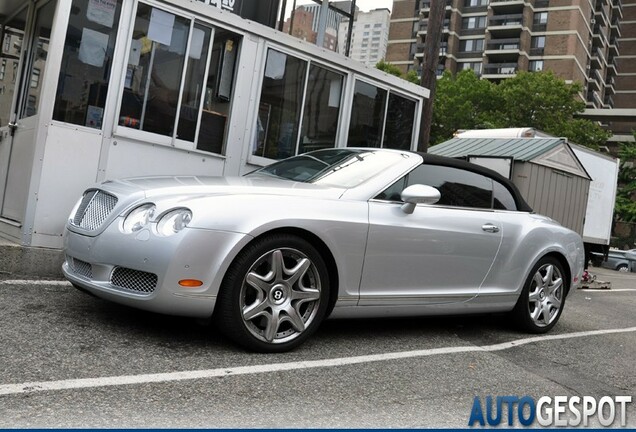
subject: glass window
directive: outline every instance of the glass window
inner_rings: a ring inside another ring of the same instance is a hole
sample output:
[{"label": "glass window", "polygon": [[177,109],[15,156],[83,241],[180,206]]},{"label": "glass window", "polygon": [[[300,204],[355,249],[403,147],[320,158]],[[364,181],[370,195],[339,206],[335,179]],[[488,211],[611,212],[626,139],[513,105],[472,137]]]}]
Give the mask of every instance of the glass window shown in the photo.
[{"label": "glass window", "polygon": [[410,150],[413,136],[413,128],[416,106],[416,102],[393,93],[389,94],[388,109],[388,113],[392,113],[387,116],[383,143],[383,147],[405,150]]},{"label": "glass window", "polygon": [[536,25],[547,24],[548,17],[548,13],[546,12],[539,12],[534,14],[533,23]]},{"label": "glass window", "polygon": [[543,60],[534,60],[529,62],[529,71],[534,72],[543,70],[544,62]]},{"label": "glass window", "polygon": [[0,80],[4,80],[6,71],[6,62],[8,62],[4,59],[3,59],[0,64]]},{"label": "glass window", "polygon": [[182,75],[186,59],[186,46],[190,31],[190,20],[139,2],[133,34],[119,120],[119,125],[167,136],[173,136],[176,121]]},{"label": "glass window", "polygon": [[531,38],[531,47],[534,48],[544,48],[546,39],[545,36],[536,36]]},{"label": "glass window", "polygon": [[[207,65],[208,49],[212,35],[212,30],[197,23],[192,30],[193,34],[192,41],[187,58],[186,72],[182,90],[179,111],[179,117],[176,138],[191,142],[195,141],[196,129],[203,96],[202,91],[207,81],[205,76],[205,72]],[[216,141],[215,137],[204,134],[205,145],[212,144],[208,141]],[[213,119],[207,115],[202,115],[205,123],[212,123]],[[224,127],[220,127],[221,133],[221,137]],[[224,124],[224,118],[219,121]],[[202,125],[202,129],[205,129],[205,125]]]},{"label": "glass window", "polygon": [[113,0],[105,1],[99,10],[94,8],[95,3],[88,0],[73,0],[63,53],[53,115],[54,120],[101,129],[107,91],[108,91],[114,50],[120,17],[122,0]]},{"label": "glass window", "polygon": [[[37,15],[30,59],[26,68],[27,74],[21,75],[24,77],[30,77],[30,83],[33,83],[33,75],[36,69],[38,70],[37,80],[39,85],[39,71],[44,70],[48,54],[49,42],[56,5],[56,1],[50,1],[42,7],[37,10]],[[37,115],[41,86],[28,85],[26,91],[26,102],[22,107],[21,118]]]},{"label": "glass window", "polygon": [[465,170],[451,167],[422,164],[381,193],[375,198],[383,200],[401,201],[400,197],[402,190],[411,185],[420,184],[431,186],[437,188],[442,196],[436,205],[492,209],[493,182],[490,178]]},{"label": "glass window", "polygon": [[289,157],[295,153],[296,144],[307,66],[307,62],[269,48],[266,63],[264,80],[262,85],[258,119],[257,120],[257,140],[253,151],[254,155],[275,159],[279,159]]},{"label": "glass window", "polygon": [[497,181],[493,180],[493,191],[494,195],[493,200],[493,208],[501,210],[517,210],[517,206],[514,198],[511,192],[507,188]]},{"label": "glass window", "polygon": [[467,40],[462,40],[460,44],[460,51],[465,52],[478,52],[484,50],[484,39],[471,39]]},{"label": "glass window", "polygon": [[474,70],[475,74],[480,75],[482,71],[482,63],[480,62],[468,62],[466,63],[461,63],[461,69],[464,70],[469,69]]},{"label": "glass window", "polygon": [[31,89],[32,88],[36,88],[39,86],[40,78],[40,70],[36,68],[34,68],[32,72],[30,84]]},{"label": "glass window", "polygon": [[312,64],[310,68],[305,100],[299,148],[297,153],[303,153],[313,150],[335,147],[340,112],[343,83],[343,76],[339,74],[319,66]]},{"label": "glass window", "polygon": [[360,81],[356,81],[352,108],[350,126],[347,145],[350,147],[380,147],[383,134],[383,126],[385,114],[387,91],[370,84]]},{"label": "glass window", "polygon": [[480,17],[475,17],[463,18],[462,23],[462,28],[465,29],[476,29],[485,28],[486,26],[486,16],[478,16]]},{"label": "glass window", "polygon": [[[234,33],[225,30],[217,29],[214,32],[214,41],[212,49],[208,75],[204,81],[203,108],[201,113],[200,126],[196,148],[202,150],[220,154],[224,153],[225,138],[227,131],[236,72],[236,67],[241,37]],[[179,136],[189,140],[191,132],[186,132],[186,120],[182,125],[180,120]],[[198,61],[193,68],[198,67],[202,73],[203,64]],[[196,88],[192,89],[192,83],[190,94],[197,95]],[[208,29],[197,27],[206,33]],[[195,100],[191,106],[198,106]]]}]

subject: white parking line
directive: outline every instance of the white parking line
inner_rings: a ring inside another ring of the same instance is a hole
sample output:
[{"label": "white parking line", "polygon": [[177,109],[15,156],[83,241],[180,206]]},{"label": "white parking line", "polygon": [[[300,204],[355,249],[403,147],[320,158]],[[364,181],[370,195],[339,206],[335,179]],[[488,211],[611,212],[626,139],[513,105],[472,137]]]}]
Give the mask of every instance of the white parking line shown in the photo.
[{"label": "white parking line", "polygon": [[120,376],[23,383],[0,385],[0,395],[6,395],[50,391],[136,384],[159,383],[253,374],[341,366],[384,361],[432,356],[457,353],[480,352],[495,352],[533,343],[621,333],[636,332],[636,327],[622,328],[548,335],[525,338],[498,344],[481,346],[466,346],[450,347],[349,357],[318,360],[235,367],[166,373]]},{"label": "white parking line", "polygon": [[605,289],[601,288],[597,289],[589,288],[591,289],[581,288],[581,291],[587,293],[592,292],[596,293],[607,292],[607,293],[614,292],[631,292],[636,291],[636,288],[632,288],[614,289],[615,288],[609,289]]}]

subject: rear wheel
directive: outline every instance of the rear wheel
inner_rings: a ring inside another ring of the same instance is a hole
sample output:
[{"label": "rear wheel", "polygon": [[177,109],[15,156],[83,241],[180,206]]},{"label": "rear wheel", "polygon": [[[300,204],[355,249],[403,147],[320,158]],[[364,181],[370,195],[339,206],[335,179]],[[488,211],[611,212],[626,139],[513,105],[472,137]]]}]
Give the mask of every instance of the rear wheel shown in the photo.
[{"label": "rear wheel", "polygon": [[217,302],[215,317],[218,325],[226,336],[248,349],[264,352],[283,352],[294,348],[304,342],[317,328],[324,317],[328,305],[329,287],[328,271],[323,259],[314,247],[302,238],[287,234],[276,234],[256,240],[240,253],[227,272]]},{"label": "rear wheel", "polygon": [[557,323],[563,310],[568,286],[564,277],[565,273],[562,266],[556,259],[549,257],[543,257],[532,269],[513,312],[515,319],[524,330],[534,333],[546,333]]},{"label": "rear wheel", "polygon": [[626,264],[621,264],[616,267],[616,269],[617,271],[622,272],[628,272],[628,265]]}]

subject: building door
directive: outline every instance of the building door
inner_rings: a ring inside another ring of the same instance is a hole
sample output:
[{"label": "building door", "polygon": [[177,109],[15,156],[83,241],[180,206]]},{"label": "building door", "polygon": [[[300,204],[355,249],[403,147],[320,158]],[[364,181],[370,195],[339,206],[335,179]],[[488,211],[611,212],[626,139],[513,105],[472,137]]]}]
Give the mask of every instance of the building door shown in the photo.
[{"label": "building door", "polygon": [[39,111],[40,96],[42,92],[42,79],[49,49],[49,41],[57,0],[41,0],[23,3],[16,12],[1,24],[0,36],[0,132],[0,217],[3,221],[20,226],[24,219],[32,170]]}]

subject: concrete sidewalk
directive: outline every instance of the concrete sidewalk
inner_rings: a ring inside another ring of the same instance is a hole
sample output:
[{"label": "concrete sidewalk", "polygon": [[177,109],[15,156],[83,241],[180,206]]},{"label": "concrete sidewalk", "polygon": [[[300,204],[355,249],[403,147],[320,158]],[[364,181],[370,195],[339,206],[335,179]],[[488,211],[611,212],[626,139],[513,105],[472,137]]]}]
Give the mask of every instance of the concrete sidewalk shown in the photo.
[{"label": "concrete sidewalk", "polygon": [[19,276],[26,276],[40,278],[62,278],[61,266],[63,262],[63,255],[62,250],[30,247],[25,247],[2,238],[0,238],[0,274],[9,274]]}]

